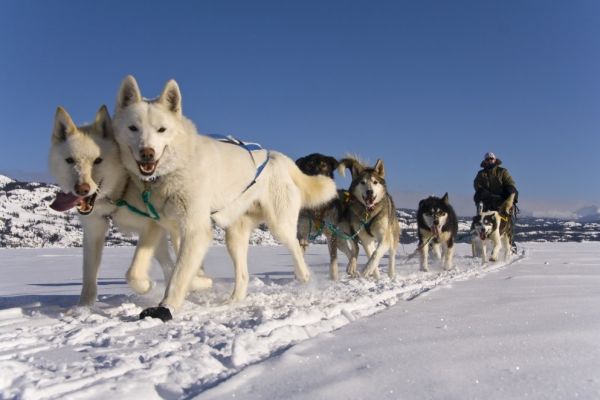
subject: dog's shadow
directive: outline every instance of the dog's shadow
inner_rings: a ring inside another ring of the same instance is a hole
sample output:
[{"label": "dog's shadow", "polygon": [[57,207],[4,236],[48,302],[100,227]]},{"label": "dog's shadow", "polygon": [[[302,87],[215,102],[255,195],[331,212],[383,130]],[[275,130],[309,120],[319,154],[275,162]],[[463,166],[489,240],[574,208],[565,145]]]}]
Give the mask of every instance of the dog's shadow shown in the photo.
[{"label": "dog's shadow", "polygon": [[[62,314],[77,307],[79,299],[79,294],[24,294],[26,295],[4,296],[0,296],[0,311],[12,309],[20,309],[23,315],[31,316],[35,314],[39,314],[53,318],[60,318]],[[26,286],[56,288],[81,287],[82,282],[69,282],[39,283],[32,283]],[[127,282],[123,279],[107,278],[99,279],[97,283],[99,287],[106,286],[126,286]],[[118,298],[122,300],[123,295],[102,295],[104,299]]]}]

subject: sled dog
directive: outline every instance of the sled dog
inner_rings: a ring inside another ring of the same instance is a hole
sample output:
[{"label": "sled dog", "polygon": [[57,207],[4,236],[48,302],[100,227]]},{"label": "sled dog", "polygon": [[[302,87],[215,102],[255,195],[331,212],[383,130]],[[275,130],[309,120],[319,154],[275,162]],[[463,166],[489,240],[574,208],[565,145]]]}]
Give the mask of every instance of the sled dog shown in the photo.
[{"label": "sled dog", "polygon": [[[56,111],[49,158],[50,170],[63,192],[59,192],[50,207],[57,211],[64,211],[76,207],[79,213],[83,229],[83,282],[79,305],[90,306],[94,304],[97,294],[97,278],[106,235],[111,219],[122,231],[139,233],[142,238],[153,224],[149,219],[135,215],[129,211],[117,208],[116,201],[123,199],[141,209],[143,206],[139,200],[139,191],[133,186],[128,184],[128,177],[119,157],[119,151],[113,136],[111,121],[106,107],[102,106],[97,113],[94,124],[77,127],[68,113],[60,106]],[[147,248],[138,244],[133,263],[149,264],[153,254],[159,262],[167,279],[174,264],[169,253],[167,238],[163,233],[159,238],[155,248]],[[137,293],[145,293],[150,290],[153,284],[150,278],[134,276],[128,273],[127,278],[129,284]],[[196,277],[192,288],[197,289],[210,287],[212,282],[208,277]]]},{"label": "sled dog", "polygon": [[308,281],[310,274],[295,234],[300,207],[316,207],[330,200],[336,193],[334,180],[323,176],[308,176],[301,172],[292,160],[278,152],[262,150],[251,151],[243,147],[198,134],[193,123],[182,114],[182,96],[175,80],[168,81],[159,97],[154,100],[144,100],[136,81],[131,75],[124,79],[118,93],[113,124],[123,163],[135,185],[149,194],[149,200],[160,216],[159,223],[180,229],[181,244],[179,254],[163,298],[158,306],[143,311],[140,317],[153,317],[167,320],[172,318],[172,312],[182,305],[191,279],[207,252],[212,236],[211,219],[226,229],[226,244],[234,263],[235,283],[232,299],[239,300],[245,298],[248,282],[247,255],[250,232],[261,222],[265,221],[276,238],[288,247],[293,256],[296,278],[303,282]]},{"label": "sled dog", "polygon": [[419,240],[418,247],[420,255],[420,271],[428,271],[429,267],[428,262],[429,250],[431,245],[437,258],[442,260],[443,269],[448,270],[453,267],[454,245],[454,241],[457,235],[458,227],[458,221],[454,210],[449,202],[448,194],[446,192],[442,198],[431,196],[420,201],[418,206],[417,215],[418,236]]},{"label": "sled dog", "polygon": [[504,249],[504,261],[506,262],[510,259],[511,249],[510,243],[511,241],[511,221],[510,217],[505,217],[496,211],[481,211],[473,218],[472,227],[472,232],[473,236],[472,240],[474,256],[480,255],[483,265],[487,260],[487,247],[488,243],[492,243],[492,253],[489,261],[497,261],[501,250]]},{"label": "sled dog", "polygon": [[369,260],[361,272],[364,277],[372,276],[379,278],[379,264],[385,253],[389,251],[389,257],[388,274],[391,278],[395,277],[395,253],[400,237],[400,228],[393,199],[388,193],[386,185],[384,164],[382,160],[378,160],[373,168],[365,166],[354,157],[348,157],[341,160],[339,168],[340,172],[350,169],[352,176],[352,180],[349,190],[350,196],[346,212],[350,232],[354,240],[350,241],[352,248],[352,257],[348,267],[348,273],[352,276],[358,276],[357,267],[358,243],[360,239]]},{"label": "sled dog", "polygon": [[[306,209],[302,209],[298,221],[298,228],[297,232],[299,243],[305,253],[311,237],[317,236],[322,233],[326,236],[330,258],[330,279],[338,281],[339,277],[337,258],[337,249],[340,248],[350,260],[351,256],[350,249],[345,241],[341,236],[345,234],[337,229],[344,229],[341,225],[347,202],[349,193],[344,190],[338,190],[338,195],[328,203],[317,208]],[[323,155],[318,153],[314,153],[297,159],[296,163],[303,173],[311,176],[322,175],[333,178],[339,163],[334,157]]]}]

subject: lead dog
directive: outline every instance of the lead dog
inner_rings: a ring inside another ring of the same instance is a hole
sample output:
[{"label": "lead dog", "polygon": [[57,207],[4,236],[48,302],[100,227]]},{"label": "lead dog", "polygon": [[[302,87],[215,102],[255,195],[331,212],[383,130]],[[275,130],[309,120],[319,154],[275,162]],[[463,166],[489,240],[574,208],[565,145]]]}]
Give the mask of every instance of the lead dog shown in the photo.
[{"label": "lead dog", "polygon": [[[93,124],[77,127],[68,113],[61,107],[57,108],[52,135],[49,159],[50,170],[63,192],[58,194],[51,207],[57,211],[65,211],[76,206],[79,213],[83,229],[83,283],[79,301],[80,306],[90,306],[94,304],[97,294],[97,278],[106,235],[111,219],[122,231],[139,233],[142,237],[153,223],[149,220],[116,207],[116,200],[126,199],[140,207],[138,190],[127,184],[128,177],[120,161],[118,147],[114,141],[111,120],[106,107],[102,106],[97,113]],[[170,256],[166,237],[163,233],[154,248],[137,247],[133,263],[150,263],[153,254],[159,262],[167,279],[174,264]],[[146,293],[153,284],[148,278],[133,276],[128,273],[127,278],[129,284],[137,293]],[[210,287],[212,283],[210,279],[201,277],[194,280],[193,289]]]},{"label": "lead dog", "polygon": [[510,225],[511,221],[510,217],[503,217],[498,211],[481,211],[473,218],[472,227],[473,238],[472,239],[474,256],[479,255],[483,265],[487,260],[487,246],[490,242],[493,246],[490,261],[497,261],[501,250],[504,249],[504,262],[509,261],[511,252],[510,241],[511,228]]},{"label": "lead dog", "polygon": [[348,268],[348,273],[352,276],[357,276],[358,241],[361,242],[369,259],[361,273],[365,277],[373,276],[379,278],[379,264],[385,253],[389,252],[388,274],[390,278],[395,278],[395,253],[400,237],[400,226],[397,218],[394,202],[387,190],[385,179],[385,172],[383,160],[378,160],[373,168],[365,166],[354,157],[348,157],[340,160],[340,172],[347,168],[351,170],[352,180],[349,190],[351,194],[346,211],[351,235],[356,239],[351,242],[352,246],[352,256]]},{"label": "lead dog", "polygon": [[419,240],[418,248],[420,252],[420,267],[421,271],[428,271],[428,257],[431,244],[438,259],[442,259],[443,268],[447,270],[451,269],[453,265],[454,247],[454,241],[457,235],[458,229],[458,221],[454,210],[449,202],[448,194],[446,192],[442,198],[431,196],[420,201],[418,206],[417,217],[418,234]]},{"label": "lead dog", "polygon": [[[253,228],[265,220],[276,238],[288,247],[294,260],[296,278],[303,282],[309,281],[310,273],[295,235],[300,207],[316,207],[330,200],[337,193],[333,179],[321,176],[308,176],[302,173],[291,159],[280,153],[261,150],[251,152],[243,147],[223,142],[198,134],[193,123],[182,114],[182,96],[175,80],[168,81],[160,96],[154,100],[143,99],[136,81],[131,75],[124,79],[118,93],[113,124],[123,163],[130,175],[132,182],[147,193],[153,206],[160,215],[159,223],[178,228],[182,239],[179,255],[163,298],[158,307],[150,308],[142,312],[141,319],[147,316],[167,320],[172,319],[172,311],[181,307],[192,277],[205,256],[211,241],[211,218],[219,225],[226,228],[226,242],[235,267],[235,283],[232,299],[239,300],[245,298],[248,282],[247,257],[249,235]],[[156,240],[151,234],[145,239],[151,242]]]}]

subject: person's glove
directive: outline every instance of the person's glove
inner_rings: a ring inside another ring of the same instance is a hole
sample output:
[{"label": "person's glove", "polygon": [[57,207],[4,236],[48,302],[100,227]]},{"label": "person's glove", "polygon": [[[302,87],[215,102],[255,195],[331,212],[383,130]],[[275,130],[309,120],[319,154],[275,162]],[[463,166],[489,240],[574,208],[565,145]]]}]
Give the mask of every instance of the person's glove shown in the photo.
[{"label": "person's glove", "polygon": [[510,215],[511,210],[513,206],[515,195],[515,193],[511,193],[507,198],[501,205],[499,210],[501,214],[508,215]]}]

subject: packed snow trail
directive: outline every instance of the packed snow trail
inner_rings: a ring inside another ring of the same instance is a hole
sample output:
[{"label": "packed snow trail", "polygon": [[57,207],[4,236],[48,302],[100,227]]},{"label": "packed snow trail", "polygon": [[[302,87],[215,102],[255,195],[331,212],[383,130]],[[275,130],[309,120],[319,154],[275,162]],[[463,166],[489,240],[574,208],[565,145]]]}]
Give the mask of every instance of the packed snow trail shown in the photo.
[{"label": "packed snow trail", "polygon": [[[69,398],[100,398],[109,393],[119,398],[178,399],[201,393],[253,364],[269,358],[296,344],[385,309],[403,300],[410,300],[435,287],[475,276],[503,267],[502,262],[480,266],[480,260],[468,256],[469,246],[459,244],[454,269],[446,272],[434,265],[429,273],[418,272],[418,260],[398,256],[398,277],[392,281],[384,273],[381,280],[343,278],[339,283],[327,279],[328,259],[326,245],[312,245],[305,256],[313,272],[311,283],[304,285],[294,281],[291,258],[284,248],[277,246],[252,247],[250,253],[250,268],[252,275],[247,299],[235,305],[227,302],[232,286],[230,262],[223,247],[213,248],[206,262],[208,274],[216,277],[214,289],[190,295],[182,310],[168,324],[152,319],[138,320],[139,312],[160,300],[164,287],[161,282],[148,296],[133,295],[121,277],[133,251],[129,248],[106,249],[100,283],[100,301],[92,310],[65,308],[75,303],[80,286],[80,249],[60,250],[3,250],[17,265],[10,264],[16,281],[1,288],[0,307],[0,398],[48,399]],[[18,257],[27,254],[27,262]]]}]

